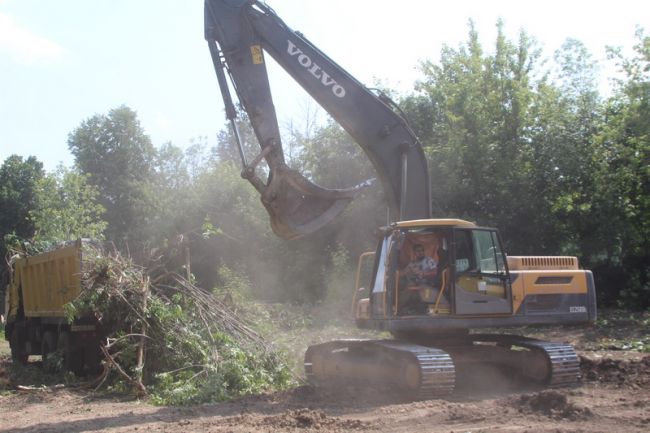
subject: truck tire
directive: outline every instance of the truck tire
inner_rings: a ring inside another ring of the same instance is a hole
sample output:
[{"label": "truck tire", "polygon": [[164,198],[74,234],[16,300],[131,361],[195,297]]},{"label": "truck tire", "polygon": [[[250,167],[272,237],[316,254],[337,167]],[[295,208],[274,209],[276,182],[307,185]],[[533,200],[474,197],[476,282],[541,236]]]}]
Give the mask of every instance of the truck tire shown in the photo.
[{"label": "truck tire", "polygon": [[14,328],[10,338],[10,342],[12,361],[17,364],[25,365],[27,364],[29,355],[28,354],[25,346],[26,340],[23,336],[22,330],[18,328]]},{"label": "truck tire", "polygon": [[57,351],[57,345],[56,336],[54,332],[50,331],[46,331],[43,335],[41,346],[42,364],[45,371],[50,373],[56,371],[56,366],[54,365],[52,357],[50,355]]},{"label": "truck tire", "polygon": [[101,351],[99,345],[99,341],[94,343],[90,344],[84,348],[84,359],[85,365],[89,374],[93,375],[97,375],[103,371],[102,361],[104,357]]},{"label": "truck tire", "polygon": [[63,354],[63,363],[65,370],[70,371],[78,375],[83,374],[83,351],[79,349],[74,337],[71,333],[66,331],[61,333],[58,340],[58,350]]}]

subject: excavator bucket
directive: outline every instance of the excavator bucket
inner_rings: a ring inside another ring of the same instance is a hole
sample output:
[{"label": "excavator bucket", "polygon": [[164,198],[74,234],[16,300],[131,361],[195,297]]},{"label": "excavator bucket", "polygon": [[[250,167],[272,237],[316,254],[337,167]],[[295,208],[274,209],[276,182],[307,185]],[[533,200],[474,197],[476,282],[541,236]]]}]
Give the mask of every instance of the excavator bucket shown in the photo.
[{"label": "excavator bucket", "polygon": [[252,179],[246,175],[261,194],[261,200],[270,216],[272,229],[277,236],[288,240],[298,238],[316,231],[338,216],[349,203],[361,190],[370,185],[373,181],[367,181],[352,188],[331,190],[323,188],[311,182],[298,172],[284,165],[279,165],[273,170],[267,185],[262,185],[258,178]]}]

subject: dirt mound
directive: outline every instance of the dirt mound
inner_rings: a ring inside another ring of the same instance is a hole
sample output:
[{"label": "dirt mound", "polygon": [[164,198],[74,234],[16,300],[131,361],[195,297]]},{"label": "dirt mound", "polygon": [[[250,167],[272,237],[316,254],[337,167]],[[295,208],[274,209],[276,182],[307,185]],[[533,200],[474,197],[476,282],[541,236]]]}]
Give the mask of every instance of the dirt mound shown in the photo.
[{"label": "dirt mound", "polygon": [[627,360],[607,358],[597,359],[593,359],[582,356],[580,356],[582,376],[585,381],[595,381],[636,388],[650,386],[650,356],[646,356],[639,360]]},{"label": "dirt mound", "polygon": [[323,430],[329,432],[359,430],[366,428],[369,425],[359,420],[346,420],[335,417],[327,416],[323,411],[317,410],[300,409],[290,411],[277,415],[270,416],[263,418],[259,425],[266,428],[281,429],[294,428]]},{"label": "dirt mound", "polygon": [[591,418],[593,416],[590,409],[570,403],[565,395],[559,392],[551,390],[547,390],[538,393],[520,396],[512,401],[513,406],[517,408],[522,413],[541,414],[555,419],[584,420]]}]

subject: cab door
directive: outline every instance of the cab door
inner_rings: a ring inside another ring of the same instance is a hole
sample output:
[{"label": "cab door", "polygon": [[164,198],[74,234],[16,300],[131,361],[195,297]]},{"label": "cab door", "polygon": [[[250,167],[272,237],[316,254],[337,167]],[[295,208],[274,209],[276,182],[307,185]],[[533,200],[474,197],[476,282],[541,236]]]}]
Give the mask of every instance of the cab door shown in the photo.
[{"label": "cab door", "polygon": [[502,314],[512,314],[512,292],[506,262],[496,230],[488,229],[455,229],[454,234],[455,256],[454,301],[455,313],[462,315]]},{"label": "cab door", "polygon": [[386,318],[389,314],[389,310],[388,289],[387,285],[391,282],[387,274],[390,268],[389,259],[390,251],[390,247],[392,243],[392,236],[386,236],[380,242],[375,257],[374,280],[371,286],[370,300],[371,318]]}]

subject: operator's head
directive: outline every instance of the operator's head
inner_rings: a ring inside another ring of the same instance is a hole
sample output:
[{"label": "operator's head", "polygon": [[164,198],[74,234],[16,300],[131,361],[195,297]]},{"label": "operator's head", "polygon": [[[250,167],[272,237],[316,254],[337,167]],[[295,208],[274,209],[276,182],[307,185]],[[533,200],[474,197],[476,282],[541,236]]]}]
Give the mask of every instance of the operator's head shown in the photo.
[{"label": "operator's head", "polygon": [[413,251],[417,259],[422,259],[424,256],[424,248],[422,244],[415,244],[413,247]]}]

